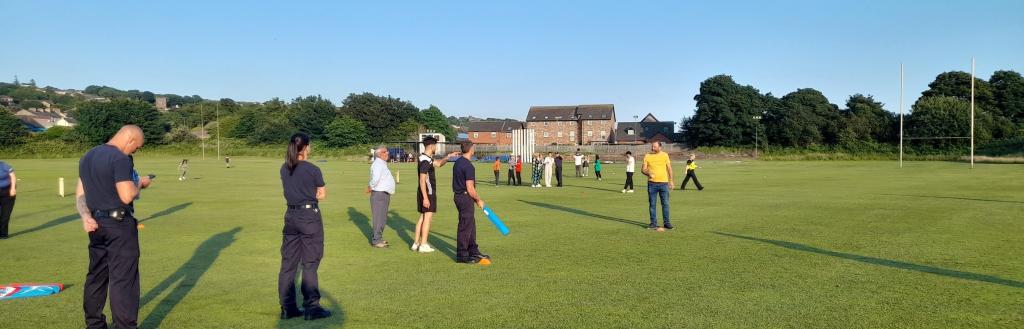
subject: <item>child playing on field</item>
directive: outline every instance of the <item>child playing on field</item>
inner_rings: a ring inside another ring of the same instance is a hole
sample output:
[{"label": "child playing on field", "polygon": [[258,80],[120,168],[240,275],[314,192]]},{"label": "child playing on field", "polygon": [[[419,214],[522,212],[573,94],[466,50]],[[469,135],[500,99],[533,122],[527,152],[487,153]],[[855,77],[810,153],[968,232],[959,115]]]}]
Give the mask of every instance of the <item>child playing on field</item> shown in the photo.
[{"label": "child playing on field", "polygon": [[690,153],[686,166],[686,175],[680,189],[684,190],[689,180],[692,178],[698,190],[703,190],[703,186],[701,184],[698,180],[695,174],[695,170],[700,167],[698,167],[695,161],[695,155]]}]

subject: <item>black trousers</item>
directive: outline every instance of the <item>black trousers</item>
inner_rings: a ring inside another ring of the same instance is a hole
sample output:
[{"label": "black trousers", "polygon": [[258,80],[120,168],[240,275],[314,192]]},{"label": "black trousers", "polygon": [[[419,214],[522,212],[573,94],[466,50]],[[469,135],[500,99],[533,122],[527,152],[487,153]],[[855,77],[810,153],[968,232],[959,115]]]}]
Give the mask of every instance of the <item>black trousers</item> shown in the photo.
[{"label": "black trousers", "polygon": [[494,172],[495,181],[495,185],[499,185],[500,177],[500,172],[501,171],[497,170],[492,171]]},{"label": "black trousers", "polygon": [[634,172],[626,172],[626,180],[623,189],[629,190],[633,190],[634,189],[634,185],[633,178]]},{"label": "black trousers", "polygon": [[555,169],[555,174],[557,182],[557,186],[560,187],[562,187],[562,166],[556,166]]},{"label": "black trousers", "polygon": [[517,171],[515,172],[516,180],[515,178],[517,187],[518,186],[522,184],[521,171]]},{"label": "black trousers", "polygon": [[511,185],[515,185],[515,175],[514,170],[510,169],[507,172],[508,177],[507,178],[507,184],[511,186]]},{"label": "black trousers", "polygon": [[456,255],[457,259],[466,259],[480,254],[478,246],[476,242],[475,201],[467,194],[455,194],[454,201],[458,211],[457,242]]},{"label": "black trousers", "polygon": [[687,172],[683,182],[681,186],[681,189],[685,189],[686,186],[691,177],[693,181],[698,190],[702,190],[704,188],[703,187],[697,178],[694,171],[688,170],[687,171]]},{"label": "black trousers", "polygon": [[0,237],[8,237],[10,218],[16,201],[16,197],[11,197],[9,188],[0,189]]},{"label": "black trousers", "polygon": [[600,179],[602,178],[601,173],[601,171],[597,170],[595,170],[595,172],[596,178]]},{"label": "black trousers", "polygon": [[297,270],[301,265],[302,273],[301,290],[303,298],[303,308],[319,307],[320,293],[318,287],[318,268],[324,252],[324,236],[322,218],[318,208],[312,209],[290,209],[286,212],[281,251],[281,266],[279,274],[278,287],[281,307],[292,309],[296,309],[296,294],[295,283]]},{"label": "black trousers", "polygon": [[109,292],[111,311],[115,328],[137,328],[137,321],[140,298],[140,289],[138,260],[140,254],[139,250],[137,220],[129,215],[121,220],[110,218],[95,218],[99,226],[96,231],[89,233],[89,266],[84,285],[83,306],[87,328],[107,328],[106,319],[103,313]]}]

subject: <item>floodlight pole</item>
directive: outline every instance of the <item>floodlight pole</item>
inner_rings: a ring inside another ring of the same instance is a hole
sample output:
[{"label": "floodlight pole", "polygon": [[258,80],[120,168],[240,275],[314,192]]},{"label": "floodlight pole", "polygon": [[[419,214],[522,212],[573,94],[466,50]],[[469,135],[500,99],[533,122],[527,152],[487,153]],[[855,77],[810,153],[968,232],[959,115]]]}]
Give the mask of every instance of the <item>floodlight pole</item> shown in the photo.
[{"label": "floodlight pole", "polygon": [[971,100],[970,107],[971,105],[970,120],[971,118],[970,127],[970,165],[973,170],[974,166],[974,138],[975,134],[974,130],[975,104],[975,59],[976,58],[972,57],[971,68]]},{"label": "floodlight pole", "polygon": [[217,139],[217,159],[221,158],[221,143],[220,139],[221,137],[220,133],[219,110],[219,104],[218,106],[215,110],[217,123],[217,130],[216,130],[218,138]]},{"label": "floodlight pole", "polygon": [[903,104],[904,82],[904,66],[901,62],[900,69],[900,83],[899,106],[900,117],[899,140],[899,167],[902,168],[903,166],[903,123],[904,119],[903,110]]},{"label": "floodlight pole", "polygon": [[200,111],[201,113],[199,122],[201,126],[201,136],[200,134],[201,141],[202,155],[202,159],[205,160],[205,138],[204,138],[206,134],[205,132],[204,115],[204,110],[203,112],[204,105],[200,104]]},{"label": "floodlight pole", "polygon": [[760,125],[760,121],[762,118],[762,116],[754,116],[751,118],[758,121],[755,124],[755,149],[754,158],[757,159],[758,157],[758,129]]}]

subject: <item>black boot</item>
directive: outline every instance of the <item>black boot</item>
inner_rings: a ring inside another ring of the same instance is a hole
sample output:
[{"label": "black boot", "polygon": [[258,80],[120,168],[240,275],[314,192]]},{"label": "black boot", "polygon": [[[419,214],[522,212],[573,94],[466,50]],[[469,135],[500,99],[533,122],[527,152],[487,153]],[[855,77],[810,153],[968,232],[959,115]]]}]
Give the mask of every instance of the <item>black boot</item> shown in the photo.
[{"label": "black boot", "polygon": [[301,310],[294,306],[290,307],[281,307],[281,314],[280,318],[283,319],[288,319],[296,317],[301,316],[304,314]]},{"label": "black boot", "polygon": [[311,307],[306,309],[304,313],[304,320],[313,320],[330,317],[331,316],[331,312],[318,306],[314,306],[316,307]]}]

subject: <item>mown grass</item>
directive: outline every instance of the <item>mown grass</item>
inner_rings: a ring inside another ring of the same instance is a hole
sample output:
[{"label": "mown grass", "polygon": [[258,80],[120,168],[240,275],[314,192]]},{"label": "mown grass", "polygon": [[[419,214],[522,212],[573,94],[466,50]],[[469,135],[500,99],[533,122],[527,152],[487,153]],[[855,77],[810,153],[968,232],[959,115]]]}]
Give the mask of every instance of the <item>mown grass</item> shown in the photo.
[{"label": "mown grass", "polygon": [[[564,188],[536,188],[481,185],[481,194],[513,231],[504,238],[478,213],[478,236],[482,250],[495,258],[490,267],[455,264],[452,259],[456,218],[450,195],[450,165],[439,170],[440,207],[432,243],[440,252],[414,255],[406,248],[415,218],[413,164],[393,164],[401,179],[385,236],[394,246],[386,250],[371,249],[367,243],[369,203],[363,191],[369,168],[364,162],[320,161],[328,182],[329,199],[323,203],[327,251],[319,272],[325,304],[340,316],[312,323],[301,320],[279,321],[276,288],[283,207],[277,171],[281,162],[276,158],[235,157],[236,168],[226,169],[219,160],[192,160],[192,180],[175,181],[177,157],[137,156],[139,172],[159,175],[137,204],[143,221],[141,271],[143,305],[139,319],[146,328],[262,328],[335,327],[358,328],[752,328],[1015,328],[1024,326],[1024,181],[1024,169],[1017,165],[980,164],[973,170],[952,162],[907,162],[902,170],[893,162],[794,162],[702,161],[699,174],[706,191],[673,191],[671,204],[676,231],[659,233],[643,229],[648,219],[643,181],[635,194],[620,194],[622,166],[606,165],[605,180],[567,177]],[[82,328],[81,300],[87,261],[86,240],[69,198],[56,197],[57,176],[75,180],[76,160],[57,160],[9,160],[22,180],[9,240],[1,240],[0,282],[63,282],[69,289],[55,296],[0,302],[4,328]],[[487,164],[478,164],[478,177],[485,181],[493,177]]]}]

